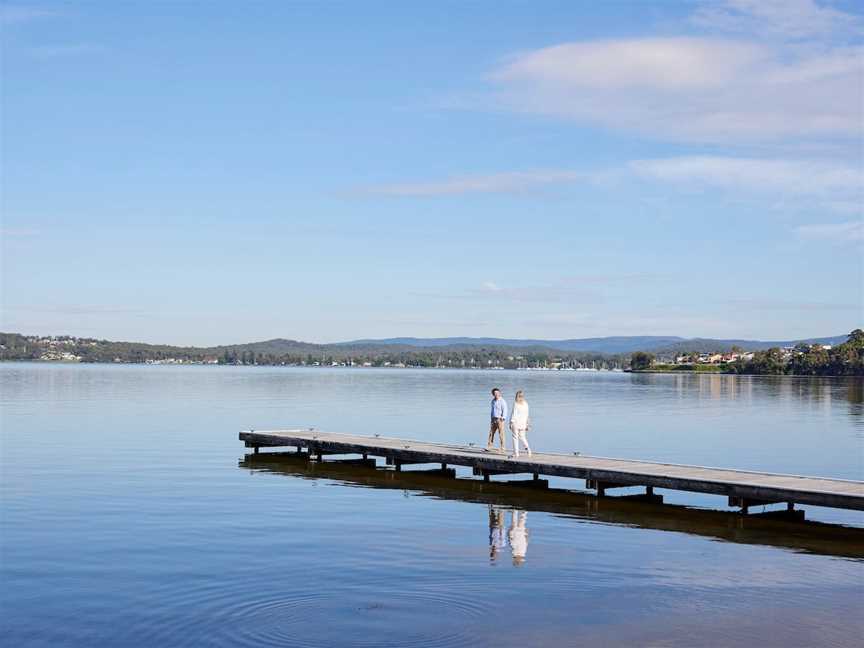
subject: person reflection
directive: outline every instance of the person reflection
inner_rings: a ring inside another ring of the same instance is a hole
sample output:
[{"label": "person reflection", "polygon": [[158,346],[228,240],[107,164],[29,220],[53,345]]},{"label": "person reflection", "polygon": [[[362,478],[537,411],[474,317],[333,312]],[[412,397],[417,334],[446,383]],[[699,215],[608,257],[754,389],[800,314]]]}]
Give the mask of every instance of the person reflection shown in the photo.
[{"label": "person reflection", "polygon": [[528,530],[526,526],[527,518],[527,511],[521,510],[512,510],[511,523],[508,534],[509,543],[511,548],[512,558],[512,562],[514,566],[518,567],[524,564],[527,551],[528,541]]},{"label": "person reflection", "polygon": [[489,504],[489,535],[490,561],[494,563],[499,553],[505,547],[504,518],[504,511],[496,509],[493,505]]}]

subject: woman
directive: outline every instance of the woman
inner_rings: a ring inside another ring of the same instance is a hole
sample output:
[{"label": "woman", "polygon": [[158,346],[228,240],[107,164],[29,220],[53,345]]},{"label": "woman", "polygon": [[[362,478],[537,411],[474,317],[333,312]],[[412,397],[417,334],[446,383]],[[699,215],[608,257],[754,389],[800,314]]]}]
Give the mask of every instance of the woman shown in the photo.
[{"label": "woman", "polygon": [[527,440],[527,432],[530,426],[529,415],[529,406],[525,398],[522,389],[516,392],[514,405],[510,421],[510,428],[512,433],[513,441],[514,453],[516,457],[520,457],[520,449],[519,445],[520,441],[524,444],[526,450],[529,457],[533,455]]}]

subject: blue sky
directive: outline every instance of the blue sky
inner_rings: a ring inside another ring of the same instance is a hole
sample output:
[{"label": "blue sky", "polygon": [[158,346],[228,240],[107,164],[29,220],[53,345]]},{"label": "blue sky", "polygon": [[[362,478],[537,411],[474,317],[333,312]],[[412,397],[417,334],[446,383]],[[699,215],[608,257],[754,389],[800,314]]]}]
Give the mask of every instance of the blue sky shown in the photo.
[{"label": "blue sky", "polygon": [[453,2],[425,3],[46,2],[2,4],[2,330],[188,344],[230,343],[280,337],[322,342],[366,337],[455,335],[552,338],[642,334],[780,339],[844,333],[864,323],[864,170],[864,16],[854,3],[795,0],[732,0],[725,2]]}]

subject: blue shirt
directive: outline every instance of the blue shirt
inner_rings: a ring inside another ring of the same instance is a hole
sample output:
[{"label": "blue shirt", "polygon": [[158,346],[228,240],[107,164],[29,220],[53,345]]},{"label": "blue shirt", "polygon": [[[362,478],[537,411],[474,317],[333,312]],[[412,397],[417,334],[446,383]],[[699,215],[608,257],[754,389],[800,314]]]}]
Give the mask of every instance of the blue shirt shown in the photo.
[{"label": "blue shirt", "polygon": [[491,403],[491,418],[501,418],[506,419],[508,415],[508,407],[506,402],[503,398],[497,399],[493,399]]}]

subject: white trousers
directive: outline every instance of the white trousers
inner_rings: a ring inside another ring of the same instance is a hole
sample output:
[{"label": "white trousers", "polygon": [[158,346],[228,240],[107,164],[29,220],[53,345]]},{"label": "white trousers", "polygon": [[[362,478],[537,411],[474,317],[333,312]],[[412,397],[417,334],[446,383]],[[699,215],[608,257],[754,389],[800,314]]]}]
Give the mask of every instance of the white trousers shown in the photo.
[{"label": "white trousers", "polygon": [[522,442],[530,457],[532,452],[527,439],[527,428],[518,429],[511,425],[511,429],[515,457],[520,457],[520,448],[519,443]]}]

